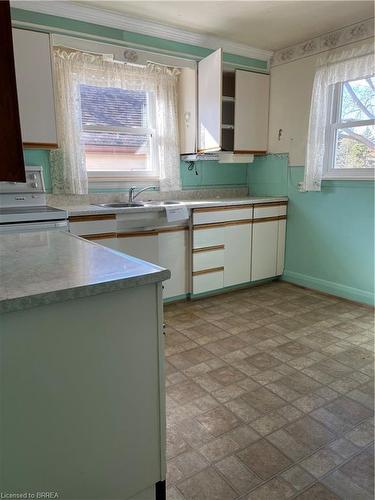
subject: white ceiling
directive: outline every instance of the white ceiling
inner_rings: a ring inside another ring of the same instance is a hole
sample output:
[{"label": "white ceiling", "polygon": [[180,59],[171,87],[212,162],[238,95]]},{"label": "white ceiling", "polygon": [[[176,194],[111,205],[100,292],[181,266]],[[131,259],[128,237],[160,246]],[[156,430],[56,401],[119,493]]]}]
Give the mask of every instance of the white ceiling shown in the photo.
[{"label": "white ceiling", "polygon": [[306,0],[286,1],[251,1],[198,1],[194,0],[186,1],[168,1],[86,0],[73,3],[94,7],[142,19],[153,20],[164,24],[207,35],[212,35],[263,49],[276,50],[301,42],[308,39],[369,18],[374,17],[374,3],[370,1],[353,0],[321,1]]}]

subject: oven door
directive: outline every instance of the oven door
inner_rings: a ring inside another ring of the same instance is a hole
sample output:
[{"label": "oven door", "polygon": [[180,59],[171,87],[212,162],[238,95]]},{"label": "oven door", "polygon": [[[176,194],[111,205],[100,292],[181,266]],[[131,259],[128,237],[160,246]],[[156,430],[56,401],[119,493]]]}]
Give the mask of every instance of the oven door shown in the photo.
[{"label": "oven door", "polygon": [[26,223],[22,223],[0,224],[0,234],[11,233],[31,232],[46,231],[68,231],[68,224],[66,220],[60,221],[31,222]]}]

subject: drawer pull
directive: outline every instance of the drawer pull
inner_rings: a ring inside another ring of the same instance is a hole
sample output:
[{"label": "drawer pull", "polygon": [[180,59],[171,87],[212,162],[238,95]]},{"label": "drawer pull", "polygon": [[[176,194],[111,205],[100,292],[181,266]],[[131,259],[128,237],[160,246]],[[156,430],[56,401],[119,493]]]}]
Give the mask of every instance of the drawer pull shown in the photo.
[{"label": "drawer pull", "polygon": [[286,214],[281,216],[265,217],[258,218],[253,220],[253,223],[258,223],[274,221],[281,220],[286,220],[287,218]]},{"label": "drawer pull", "polygon": [[197,248],[193,249],[193,253],[207,252],[212,251],[220,250],[225,248],[224,244],[219,245],[212,246]]},{"label": "drawer pull", "polygon": [[108,220],[112,220],[116,219],[116,215],[114,214],[98,214],[94,215],[85,215],[73,216],[69,216],[69,222],[86,222],[95,221]]},{"label": "drawer pull", "polygon": [[194,276],[195,276],[212,273],[223,271],[224,271],[224,266],[220,266],[222,267],[219,267],[207,269],[202,270],[198,271],[195,271],[191,274]]},{"label": "drawer pull", "polygon": [[240,220],[222,222],[210,223],[198,224],[193,226],[193,230],[199,230],[212,228],[223,227],[238,225],[251,224],[253,221],[253,219],[244,219]]},{"label": "drawer pull", "polygon": [[114,233],[103,233],[93,234],[81,235],[79,236],[87,240],[94,240],[107,239],[116,238],[116,233],[112,232]]}]

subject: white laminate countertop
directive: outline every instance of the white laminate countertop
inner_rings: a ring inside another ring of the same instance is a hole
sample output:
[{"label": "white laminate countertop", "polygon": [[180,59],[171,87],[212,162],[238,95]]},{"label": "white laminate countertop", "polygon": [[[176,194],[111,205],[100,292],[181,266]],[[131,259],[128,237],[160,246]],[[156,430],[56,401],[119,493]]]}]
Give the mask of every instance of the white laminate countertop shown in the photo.
[{"label": "white laminate countertop", "polygon": [[[57,208],[63,208],[72,216],[91,215],[107,213],[107,214],[136,213],[142,212],[161,211],[165,209],[165,205],[156,205],[157,202],[153,200],[151,205],[136,207],[101,207],[93,204],[87,205],[65,206],[60,206]],[[276,197],[249,197],[216,199],[218,198],[203,200],[175,200],[186,205],[188,209],[209,207],[253,204],[282,201],[288,201],[288,196],[278,196]],[[137,198],[134,202],[138,202]]]},{"label": "white laminate countertop", "polygon": [[109,249],[62,231],[44,231],[6,234],[0,235],[0,313],[15,311],[66,300],[109,292],[126,288],[163,281],[170,278],[170,271],[157,266]]}]

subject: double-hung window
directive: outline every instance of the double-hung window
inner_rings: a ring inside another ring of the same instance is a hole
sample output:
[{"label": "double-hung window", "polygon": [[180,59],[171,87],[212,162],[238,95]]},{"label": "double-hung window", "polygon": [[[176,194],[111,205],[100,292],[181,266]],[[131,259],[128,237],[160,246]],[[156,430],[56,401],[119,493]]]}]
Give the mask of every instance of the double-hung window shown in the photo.
[{"label": "double-hung window", "polygon": [[375,127],[374,123],[375,113],[375,77],[370,75],[362,78],[336,83],[330,87],[330,112],[328,116],[329,121],[326,128],[326,142],[327,146],[324,165],[323,178],[370,178],[374,175],[375,159]]},{"label": "double-hung window", "polygon": [[81,142],[84,148],[86,168],[89,179],[102,178],[158,178],[159,173],[155,156],[155,106],[153,93],[142,90],[130,90],[118,88],[80,84],[80,100],[82,127]]}]

